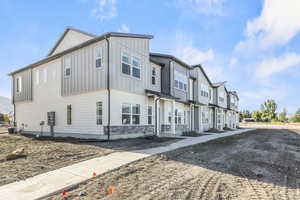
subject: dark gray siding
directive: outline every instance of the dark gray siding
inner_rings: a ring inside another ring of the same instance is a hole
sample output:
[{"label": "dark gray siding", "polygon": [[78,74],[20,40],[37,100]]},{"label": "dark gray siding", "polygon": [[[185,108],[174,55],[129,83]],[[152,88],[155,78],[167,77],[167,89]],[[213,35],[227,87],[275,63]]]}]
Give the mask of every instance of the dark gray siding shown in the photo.
[{"label": "dark gray siding", "polygon": [[[20,73],[13,75],[13,87],[12,85],[13,91],[13,98],[14,102],[29,101],[33,100],[32,99],[32,71],[33,70],[29,69],[28,70],[20,72]],[[16,87],[17,81],[17,77],[21,77],[22,83],[22,88],[21,92],[17,93],[17,85]]]},{"label": "dark gray siding", "polygon": [[171,76],[170,69],[170,60],[165,58],[159,57],[157,57],[151,56],[151,59],[155,60],[155,61],[163,64],[164,66],[161,70],[161,92],[164,94],[171,95],[171,89],[170,91],[171,86],[170,77]]}]

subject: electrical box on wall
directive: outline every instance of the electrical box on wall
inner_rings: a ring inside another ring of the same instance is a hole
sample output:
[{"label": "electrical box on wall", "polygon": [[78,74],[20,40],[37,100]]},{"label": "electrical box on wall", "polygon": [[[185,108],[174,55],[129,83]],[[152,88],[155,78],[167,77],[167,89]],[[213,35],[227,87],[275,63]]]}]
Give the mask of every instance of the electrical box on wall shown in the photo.
[{"label": "electrical box on wall", "polygon": [[49,112],[47,113],[48,125],[51,126],[55,126],[55,112]]}]

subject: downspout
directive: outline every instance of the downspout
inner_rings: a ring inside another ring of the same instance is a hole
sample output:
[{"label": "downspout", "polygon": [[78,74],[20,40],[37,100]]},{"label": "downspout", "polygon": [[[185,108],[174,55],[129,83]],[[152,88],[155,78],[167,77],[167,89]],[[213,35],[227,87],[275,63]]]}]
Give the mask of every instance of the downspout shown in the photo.
[{"label": "downspout", "polygon": [[111,99],[110,82],[110,44],[109,40],[107,36],[105,36],[105,40],[107,41],[107,83],[108,99],[108,118],[107,129],[108,141],[110,141],[110,132],[111,114],[110,116],[111,110],[110,99]]}]

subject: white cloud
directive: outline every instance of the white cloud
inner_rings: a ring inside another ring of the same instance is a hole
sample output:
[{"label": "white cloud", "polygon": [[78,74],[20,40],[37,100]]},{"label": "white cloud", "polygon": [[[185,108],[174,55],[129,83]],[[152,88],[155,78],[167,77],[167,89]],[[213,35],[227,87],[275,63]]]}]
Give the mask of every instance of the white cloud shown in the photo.
[{"label": "white cloud", "polygon": [[118,15],[117,10],[116,4],[116,0],[96,0],[97,4],[97,7],[93,9],[91,13],[92,15],[93,16],[100,20],[101,22],[105,20],[109,20],[114,18]]},{"label": "white cloud", "polygon": [[292,53],[286,53],[280,57],[267,59],[262,61],[258,66],[257,70],[256,71],[256,77],[262,79],[266,78],[272,75],[272,74],[281,72],[291,67],[293,67],[297,65],[300,65],[300,54]]},{"label": "white cloud", "polygon": [[215,15],[222,16],[225,14],[224,9],[224,3],[227,1],[225,0],[176,0],[176,3],[177,7],[185,11],[190,14],[192,13],[196,13],[208,15]]},{"label": "white cloud", "polygon": [[295,37],[300,30],[300,11],[300,0],[264,0],[263,8],[261,14],[256,18],[248,22],[245,32],[246,34],[246,40],[241,42],[237,45],[237,49],[240,50],[254,49],[258,47],[261,49],[265,49],[285,44]]},{"label": "white cloud", "polygon": [[210,49],[206,51],[201,51],[198,49],[192,46],[187,46],[177,49],[177,51],[176,55],[184,61],[192,65],[199,64],[209,61],[213,60],[215,55],[214,56],[214,51],[211,49]]},{"label": "white cloud", "polygon": [[238,58],[236,57],[231,57],[230,60],[229,65],[232,66],[236,65],[238,62]]},{"label": "white cloud", "polygon": [[122,24],[120,28],[119,27],[118,32],[129,33],[130,31],[130,29],[127,24]]}]

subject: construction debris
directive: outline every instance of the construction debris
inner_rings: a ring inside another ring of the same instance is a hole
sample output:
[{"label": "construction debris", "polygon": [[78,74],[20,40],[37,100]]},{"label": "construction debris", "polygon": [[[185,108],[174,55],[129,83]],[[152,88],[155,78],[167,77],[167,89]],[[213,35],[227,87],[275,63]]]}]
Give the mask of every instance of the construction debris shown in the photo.
[{"label": "construction debris", "polygon": [[7,155],[6,156],[6,160],[15,160],[15,159],[27,157],[27,153],[26,153],[24,148],[21,148],[17,149],[11,153]]}]

